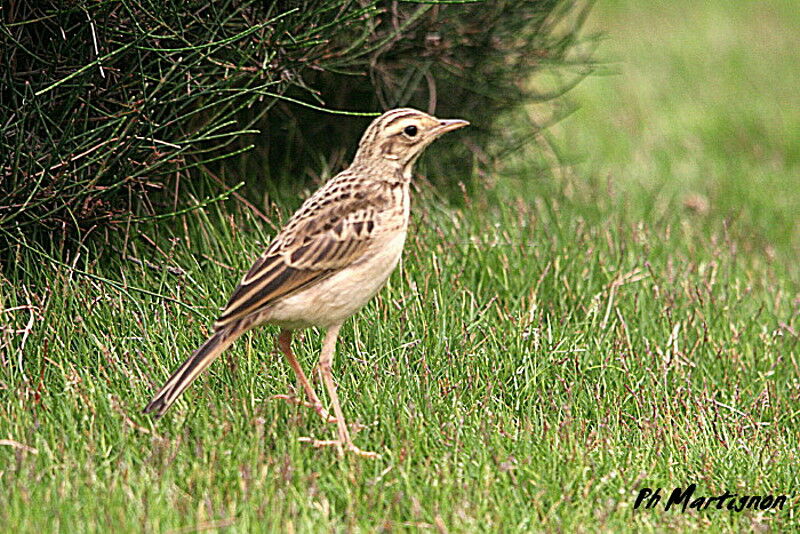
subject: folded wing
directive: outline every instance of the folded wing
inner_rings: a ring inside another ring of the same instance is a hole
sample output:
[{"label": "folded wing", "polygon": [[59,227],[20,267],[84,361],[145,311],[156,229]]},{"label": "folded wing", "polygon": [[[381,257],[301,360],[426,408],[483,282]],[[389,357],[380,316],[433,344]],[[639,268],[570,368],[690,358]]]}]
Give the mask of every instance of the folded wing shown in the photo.
[{"label": "folded wing", "polygon": [[329,188],[325,187],[309,198],[276,237],[266,251],[250,269],[232,295],[215,325],[217,330],[269,306],[277,301],[314,285],[356,262],[368,251],[374,239],[375,217],[379,215],[388,199],[379,192],[355,195],[348,193],[347,182],[338,185],[334,182],[331,186],[339,190],[333,200],[321,203],[322,198],[331,198]]}]

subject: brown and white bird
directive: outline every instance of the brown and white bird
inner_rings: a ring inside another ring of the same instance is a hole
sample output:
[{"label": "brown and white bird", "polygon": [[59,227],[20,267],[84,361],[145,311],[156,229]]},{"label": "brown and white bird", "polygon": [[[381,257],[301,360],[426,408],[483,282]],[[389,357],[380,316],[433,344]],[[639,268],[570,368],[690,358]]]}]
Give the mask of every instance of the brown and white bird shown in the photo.
[{"label": "brown and white bird", "polygon": [[[469,125],[465,120],[442,120],[414,109],[402,108],[389,111],[374,120],[363,135],[352,164],[330,180],[303,203],[244,277],[214,325],[214,334],[177,369],[143,411],[161,416],[212,361],[245,332],[264,323],[281,327],[278,344],[301,383],[311,407],[326,421],[337,423],[338,439],[317,443],[368,456],[377,456],[353,445],[341,408],[332,375],[332,360],[338,333],[344,321],[366,304],[384,285],[400,259],[406,237],[410,210],[409,186],[414,163],[429,144],[443,134]],[[335,419],[329,415],[291,350],[292,330],[314,326],[326,329],[319,362],[320,373],[334,410]],[[289,395],[277,397],[291,401]]]}]

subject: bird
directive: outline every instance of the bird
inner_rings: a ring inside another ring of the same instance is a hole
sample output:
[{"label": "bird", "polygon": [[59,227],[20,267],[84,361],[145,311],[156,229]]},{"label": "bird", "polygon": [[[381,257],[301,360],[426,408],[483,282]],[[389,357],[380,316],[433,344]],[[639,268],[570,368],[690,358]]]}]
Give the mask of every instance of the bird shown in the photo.
[{"label": "bird", "polygon": [[[328,181],[305,201],[276,235],[264,252],[241,279],[213,326],[213,334],[177,368],[144,409],[144,413],[160,417],[207,367],[238,338],[255,327],[268,324],[278,326],[277,345],[286,358],[304,391],[308,401],[301,401],[289,395],[278,395],[274,397],[310,407],[326,422],[337,424],[337,439],[313,441],[316,446],[334,445],[341,456],[346,452],[367,457],[378,457],[377,453],[360,449],[352,441],[340,404],[332,372],[332,363],[339,331],[346,320],[357,312],[378,293],[398,264],[404,247],[410,218],[410,186],[413,166],[428,145],[442,135],[469,125],[468,121],[457,119],[443,120],[413,108],[398,108],[386,112],[374,119],[363,133],[351,165]],[[291,349],[293,331],[311,327],[324,329],[325,333],[317,366],[335,414],[329,414]]]}]

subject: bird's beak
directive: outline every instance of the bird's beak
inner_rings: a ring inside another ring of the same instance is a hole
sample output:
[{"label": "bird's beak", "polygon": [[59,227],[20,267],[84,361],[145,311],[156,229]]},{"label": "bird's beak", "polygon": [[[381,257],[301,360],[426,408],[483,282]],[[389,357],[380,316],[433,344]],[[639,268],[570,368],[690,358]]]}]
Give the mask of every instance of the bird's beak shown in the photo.
[{"label": "bird's beak", "polygon": [[436,134],[438,135],[468,126],[470,124],[467,120],[454,119],[449,120],[440,120],[438,125],[435,129]]}]

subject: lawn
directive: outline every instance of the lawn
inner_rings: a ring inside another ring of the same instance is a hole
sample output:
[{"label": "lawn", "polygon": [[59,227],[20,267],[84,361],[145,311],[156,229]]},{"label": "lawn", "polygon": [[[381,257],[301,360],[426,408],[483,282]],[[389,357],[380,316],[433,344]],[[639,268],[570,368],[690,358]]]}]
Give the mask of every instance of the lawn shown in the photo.
[{"label": "lawn", "polygon": [[[797,523],[800,452],[800,224],[800,96],[800,14],[793,2],[598,2],[588,25],[606,35],[597,53],[604,64],[570,94],[577,111],[487,175],[445,177],[452,182],[480,180],[461,201],[448,202],[422,178],[416,190],[413,224],[402,265],[376,299],[343,328],[334,367],[345,415],[360,426],[353,438],[360,447],[381,453],[378,461],[346,456],[298,442],[299,437],[333,438],[336,431],[307,410],[269,399],[296,387],[293,375],[274,346],[274,329],[264,328],[238,341],[161,421],[139,412],[172,369],[202,341],[229,292],[273,234],[275,229],[234,198],[144,228],[144,236],[91,239],[66,267],[23,248],[0,282],[0,488],[0,526],[14,532],[325,532],[415,532],[612,531],[702,528],[714,531],[789,530]],[[640,489],[684,487],[696,482],[698,496],[787,494],[784,510],[757,511],[632,509]],[[288,181],[267,185],[270,201],[261,207],[277,225],[311,190]],[[316,361],[322,333],[310,330],[296,341],[296,352],[307,369]],[[508,119],[520,129],[545,112],[534,106]],[[212,195],[198,187],[198,199]]]}]

